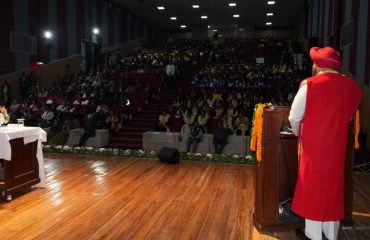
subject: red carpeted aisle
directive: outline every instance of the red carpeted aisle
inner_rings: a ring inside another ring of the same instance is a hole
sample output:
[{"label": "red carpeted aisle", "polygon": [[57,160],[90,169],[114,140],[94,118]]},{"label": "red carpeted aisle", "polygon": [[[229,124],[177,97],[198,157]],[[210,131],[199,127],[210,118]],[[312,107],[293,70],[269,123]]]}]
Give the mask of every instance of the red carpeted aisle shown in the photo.
[{"label": "red carpeted aisle", "polygon": [[175,89],[164,89],[160,94],[160,100],[154,101],[145,106],[140,113],[136,114],[130,122],[120,130],[120,132],[111,136],[110,138],[110,142],[108,147],[114,148],[129,149],[142,149],[142,134],[147,131],[153,131],[158,123],[160,112],[162,110],[168,110],[170,106],[176,98],[178,89],[183,88],[190,83],[190,81],[195,69],[191,66],[186,66],[184,70],[180,75],[175,84]]},{"label": "red carpeted aisle", "polygon": [[132,149],[142,149],[142,134],[147,131],[151,131],[155,129],[161,110],[167,110],[176,98],[176,90],[164,90],[160,95],[160,100],[150,103],[144,107],[142,111],[135,116],[133,118],[127,125],[122,128],[120,132],[110,137],[109,147],[113,148]]}]

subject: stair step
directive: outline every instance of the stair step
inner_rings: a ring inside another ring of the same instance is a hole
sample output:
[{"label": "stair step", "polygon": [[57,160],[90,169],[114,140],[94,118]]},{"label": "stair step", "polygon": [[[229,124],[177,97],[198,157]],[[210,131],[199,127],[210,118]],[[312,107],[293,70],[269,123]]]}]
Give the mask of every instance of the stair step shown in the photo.
[{"label": "stair step", "polygon": [[[129,124],[123,127],[120,132],[110,137],[110,142],[108,147],[124,149],[142,149],[142,137],[145,132],[154,130],[157,123],[159,115],[161,110],[165,110],[170,107],[177,96],[177,89],[169,90],[165,89],[161,94],[161,101],[154,101],[150,102],[144,106],[140,113],[139,113],[133,117]],[[190,78],[191,74],[188,76],[185,74],[183,78],[179,79],[186,83]],[[179,82],[181,87],[186,86]]]},{"label": "stair step", "polygon": [[128,139],[115,139],[114,142],[116,143],[127,144],[131,144],[136,143],[134,144],[139,144],[139,145],[143,143],[143,140],[141,139],[134,139],[132,140]]},{"label": "stair step", "polygon": [[131,132],[133,133],[127,132],[122,132],[118,133],[118,135],[114,136],[113,136],[109,139],[120,139],[124,138],[129,139],[138,139],[138,138],[142,139],[142,135],[144,134],[140,133],[135,132],[137,133]]},{"label": "stair step", "polygon": [[155,121],[153,122],[154,121],[148,122],[141,122],[134,120],[136,121],[134,121],[129,125],[127,127],[135,126],[152,127],[154,126],[156,122]]},{"label": "stair step", "polygon": [[127,144],[123,145],[120,143],[112,143],[107,146],[111,148],[126,149],[131,149],[135,150],[138,149],[142,149],[142,145],[134,144]]},{"label": "stair step", "polygon": [[144,127],[130,127],[128,126],[124,128],[123,127],[122,131],[129,132],[133,133],[132,132],[144,133],[144,132],[153,130],[152,128]]},{"label": "stair step", "polygon": [[150,115],[140,116],[134,119],[136,122],[136,120],[141,121],[158,121],[159,114],[157,115]]},{"label": "stair step", "polygon": [[149,116],[151,117],[143,116],[139,116],[134,119],[134,121],[140,121],[138,122],[142,121],[144,122],[151,121],[156,121],[158,120],[158,116],[156,115],[154,116]]},{"label": "stair step", "polygon": [[152,108],[154,109],[147,109],[141,112],[141,114],[146,113],[156,114],[159,113],[159,110],[156,106],[156,109]]}]

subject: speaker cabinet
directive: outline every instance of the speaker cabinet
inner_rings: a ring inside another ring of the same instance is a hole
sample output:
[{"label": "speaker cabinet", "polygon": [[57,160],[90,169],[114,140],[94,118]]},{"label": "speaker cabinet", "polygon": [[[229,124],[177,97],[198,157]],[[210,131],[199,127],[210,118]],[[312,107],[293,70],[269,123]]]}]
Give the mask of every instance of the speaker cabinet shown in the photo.
[{"label": "speaker cabinet", "polygon": [[161,162],[170,163],[174,164],[179,163],[179,159],[180,155],[178,150],[175,148],[162,147],[159,152],[158,155],[158,157]]}]

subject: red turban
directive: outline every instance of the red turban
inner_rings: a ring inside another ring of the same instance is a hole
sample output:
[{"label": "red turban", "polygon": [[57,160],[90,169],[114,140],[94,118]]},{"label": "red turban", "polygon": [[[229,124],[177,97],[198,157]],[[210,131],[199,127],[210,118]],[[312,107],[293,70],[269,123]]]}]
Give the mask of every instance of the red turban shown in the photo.
[{"label": "red turban", "polygon": [[312,47],[310,51],[310,56],[315,64],[320,68],[327,68],[334,69],[339,71],[341,69],[342,65],[341,57],[339,52],[330,47],[321,48],[317,47]]}]

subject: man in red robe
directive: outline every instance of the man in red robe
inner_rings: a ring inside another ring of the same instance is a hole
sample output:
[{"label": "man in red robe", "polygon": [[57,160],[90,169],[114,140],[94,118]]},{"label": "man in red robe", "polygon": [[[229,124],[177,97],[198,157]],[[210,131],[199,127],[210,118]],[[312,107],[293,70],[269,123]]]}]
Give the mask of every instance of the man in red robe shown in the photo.
[{"label": "man in red robe", "polygon": [[342,66],[340,54],[330,47],[321,48],[315,47],[310,50],[310,55],[314,63],[312,69],[313,76],[303,81],[293,102],[289,118],[293,131],[298,137],[299,166],[296,187],[292,207],[292,211],[305,218],[305,235],[310,239],[322,239],[322,233],[330,240],[338,238],[339,220],[344,219],[344,167],[349,123],[354,116],[362,97],[363,93],[353,80],[339,73]]}]

